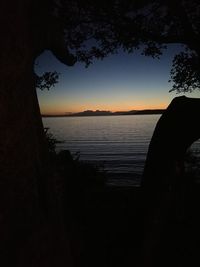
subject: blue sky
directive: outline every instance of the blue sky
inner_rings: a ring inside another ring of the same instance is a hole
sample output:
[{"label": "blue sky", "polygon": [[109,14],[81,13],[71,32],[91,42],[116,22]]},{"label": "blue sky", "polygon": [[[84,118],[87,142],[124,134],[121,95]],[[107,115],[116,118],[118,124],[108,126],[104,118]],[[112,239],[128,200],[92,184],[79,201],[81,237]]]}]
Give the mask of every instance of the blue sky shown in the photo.
[{"label": "blue sky", "polygon": [[[38,75],[45,71],[56,71],[60,73],[59,81],[53,89],[42,91],[38,90],[38,97],[42,114],[63,114],[67,112],[77,112],[89,109],[94,110],[109,110],[114,111],[151,108],[165,108],[177,94],[168,92],[173,85],[169,82],[173,56],[181,49],[179,45],[170,45],[163,55],[160,59],[154,59],[140,55],[139,50],[132,54],[128,54],[121,51],[118,54],[109,56],[103,60],[96,60],[86,69],[84,64],[78,63],[71,67],[66,66],[58,61],[48,50],[37,59],[35,69]],[[197,92],[187,95],[191,97],[200,97],[200,93]]]}]

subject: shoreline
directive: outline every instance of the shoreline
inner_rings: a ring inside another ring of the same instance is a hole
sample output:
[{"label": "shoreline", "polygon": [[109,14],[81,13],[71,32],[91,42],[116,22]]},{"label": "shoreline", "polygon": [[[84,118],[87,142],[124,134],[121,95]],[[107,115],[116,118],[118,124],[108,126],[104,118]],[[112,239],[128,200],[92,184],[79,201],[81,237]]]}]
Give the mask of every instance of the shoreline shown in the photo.
[{"label": "shoreline", "polygon": [[142,111],[137,111],[133,113],[129,112],[116,113],[102,114],[84,114],[84,112],[80,114],[75,114],[65,115],[67,114],[59,115],[49,115],[41,114],[42,118],[49,118],[69,117],[97,117],[114,116],[123,116],[140,115],[159,115],[163,114],[164,110],[140,110]]}]

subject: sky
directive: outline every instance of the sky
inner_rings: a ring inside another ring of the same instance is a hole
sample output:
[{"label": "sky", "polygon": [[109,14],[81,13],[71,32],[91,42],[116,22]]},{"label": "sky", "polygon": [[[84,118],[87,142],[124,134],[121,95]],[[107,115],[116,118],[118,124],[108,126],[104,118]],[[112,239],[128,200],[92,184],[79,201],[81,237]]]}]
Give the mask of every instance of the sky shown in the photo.
[{"label": "sky", "polygon": [[[102,60],[96,60],[87,69],[83,63],[77,63],[71,67],[66,66],[58,61],[49,51],[45,51],[36,61],[35,70],[37,74],[41,74],[45,71],[56,71],[60,74],[58,83],[52,89],[42,91],[38,89],[38,97],[42,114],[64,114],[70,112],[80,112],[86,110],[98,110],[121,111],[148,109],[155,109],[166,108],[173,98],[183,94],[169,93],[169,91],[172,87],[172,83],[169,82],[173,56],[182,49],[179,45],[170,45],[160,59],[153,59],[149,57],[142,56],[139,51],[130,54],[120,51],[116,55],[111,55]],[[186,94],[186,96],[193,97],[200,97],[200,91]]]}]

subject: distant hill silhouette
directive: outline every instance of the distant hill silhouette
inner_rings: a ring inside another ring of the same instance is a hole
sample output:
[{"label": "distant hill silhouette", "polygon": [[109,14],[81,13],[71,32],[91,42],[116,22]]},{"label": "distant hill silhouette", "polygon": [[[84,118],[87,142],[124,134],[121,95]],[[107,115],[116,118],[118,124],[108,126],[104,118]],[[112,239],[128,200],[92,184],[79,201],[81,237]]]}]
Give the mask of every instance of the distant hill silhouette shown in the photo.
[{"label": "distant hill silhouette", "polygon": [[82,112],[74,113],[69,113],[61,115],[41,115],[44,117],[73,117],[90,116],[108,116],[125,115],[140,115],[157,114],[162,114],[164,111],[164,109],[147,109],[143,110],[139,110],[123,111],[118,111],[114,112],[101,110],[91,111],[93,110],[86,110]]},{"label": "distant hill silhouette", "polygon": [[93,111],[91,110],[87,110],[82,112],[72,114],[69,116],[101,116],[112,115],[112,112],[110,111],[106,111],[102,110],[104,111],[99,110]]}]

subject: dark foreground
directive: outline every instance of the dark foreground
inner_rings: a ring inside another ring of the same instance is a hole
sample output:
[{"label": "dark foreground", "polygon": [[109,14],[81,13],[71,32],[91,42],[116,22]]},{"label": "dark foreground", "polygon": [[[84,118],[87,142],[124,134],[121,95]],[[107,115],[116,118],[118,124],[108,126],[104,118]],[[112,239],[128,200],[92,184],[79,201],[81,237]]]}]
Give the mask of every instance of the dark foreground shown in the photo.
[{"label": "dark foreground", "polygon": [[79,258],[77,258],[77,266],[132,266],[140,261],[142,229],[142,220],[141,197],[139,188],[107,188],[102,192],[92,192],[87,196],[83,202],[77,202],[78,208],[72,210],[72,217],[76,222],[75,226],[72,224],[72,231],[80,243],[80,251]]},{"label": "dark foreground", "polygon": [[[144,199],[140,188],[108,188],[103,192],[93,192],[86,198],[84,202],[77,202],[78,208],[72,210],[72,218],[76,222],[72,227],[73,238],[75,238],[75,248],[78,239],[80,252],[77,258],[77,266],[143,266],[143,261],[144,253],[143,249],[144,235]],[[200,189],[199,185],[189,186],[184,199],[171,214],[171,216],[164,226],[161,232],[159,245],[155,248],[154,261],[153,266],[199,266],[200,262],[199,256],[200,246],[200,214],[199,210],[200,196]]]},{"label": "dark foreground", "polygon": [[[79,267],[85,266],[89,267],[120,266],[143,266],[143,242],[144,238],[143,231],[143,197],[140,188],[107,188],[103,190],[87,192],[85,196],[78,194],[68,195],[64,208],[64,225],[57,222],[42,224],[25,240],[14,248],[15,253],[8,260],[6,266],[69,266],[71,265]],[[184,216],[179,219],[172,219],[164,227],[159,246],[154,253],[156,257],[154,266],[199,266],[200,262],[199,256],[200,246],[200,214],[199,210],[200,196],[200,187],[196,185],[194,187],[190,187],[187,193],[184,205]]]},{"label": "dark foreground", "polygon": [[199,256],[200,246],[200,185],[196,182],[189,181],[183,194],[177,193],[168,216],[163,225],[157,225],[161,229],[157,246],[152,251],[153,264],[144,263],[145,254],[144,245],[145,236],[144,232],[146,219],[146,212],[144,208],[149,200],[144,195],[140,187],[107,187],[104,178],[95,169],[82,165],[71,159],[66,155],[60,157],[53,168],[55,172],[52,185],[55,190],[54,194],[50,194],[49,202],[43,203],[41,215],[32,229],[27,233],[22,234],[14,233],[12,242],[3,247],[2,266],[37,267],[65,266],[82,267],[112,267],[116,266],[131,267],[136,266],[140,267],[161,266],[200,266]]}]

